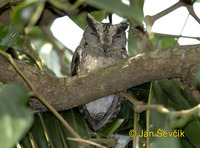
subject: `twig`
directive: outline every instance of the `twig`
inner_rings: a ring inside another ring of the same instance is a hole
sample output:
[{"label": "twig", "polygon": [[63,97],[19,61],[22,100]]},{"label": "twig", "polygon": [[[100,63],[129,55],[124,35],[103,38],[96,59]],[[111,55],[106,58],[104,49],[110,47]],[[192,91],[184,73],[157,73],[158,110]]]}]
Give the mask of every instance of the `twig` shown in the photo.
[{"label": "twig", "polygon": [[147,32],[146,32],[143,37],[142,42],[142,44],[140,46],[139,53],[143,53],[145,49],[148,44],[149,40]]},{"label": "twig", "polygon": [[193,39],[200,40],[200,37],[184,36],[185,35],[173,35],[167,34],[157,33],[153,33],[157,36],[162,36],[160,37],[164,36],[174,38],[182,38],[180,37],[185,38],[189,38]]},{"label": "twig", "polygon": [[9,62],[17,72],[23,79],[31,90],[34,90],[34,87],[33,86],[23,74],[15,64],[11,56],[2,50],[0,48],[0,54],[7,59],[8,59]]},{"label": "twig", "polygon": [[82,139],[76,138],[74,138],[68,137],[67,140],[79,142],[81,142],[92,145],[97,146],[101,148],[108,148],[106,147],[91,141],[87,140],[80,138]]},{"label": "twig", "polygon": [[164,10],[159,13],[156,14],[152,16],[147,16],[148,21],[150,24],[152,26],[156,20],[162,17],[175,10],[180,7],[186,5],[181,1],[178,2],[170,7]]},{"label": "twig", "polygon": [[188,14],[186,19],[181,30],[180,35],[182,34],[184,30],[186,25],[189,18],[189,14]]},{"label": "twig", "polygon": [[[44,64],[42,59],[37,52],[34,46],[31,42],[29,37],[26,35],[24,35],[23,39],[24,45],[28,48],[31,53],[32,54],[26,54],[33,59],[34,59],[35,63],[36,61],[37,66],[41,71],[42,69],[42,65]],[[28,52],[24,52],[25,54]]]},{"label": "twig", "polygon": [[[146,32],[139,29],[137,27],[134,28],[133,26],[131,25],[131,28],[133,32],[137,36],[142,39],[145,38]],[[150,42],[149,38],[147,38],[148,42],[147,42],[147,45],[148,45],[149,49],[151,49],[151,50],[156,50],[156,48],[152,45],[152,43]],[[142,47],[139,48],[141,49]],[[141,50],[138,50],[141,51]],[[131,23],[130,23],[131,24]]]},{"label": "twig", "polygon": [[176,111],[170,113],[174,114],[179,117],[183,116],[187,116],[192,115],[200,111],[200,104],[198,104],[198,105],[190,109],[186,110]]},{"label": "twig", "polygon": [[200,111],[200,104],[199,104],[196,106],[192,108],[187,110],[175,111],[170,111],[162,105],[148,105],[142,101],[139,101],[132,96],[128,93],[123,91],[124,92],[119,92],[118,94],[123,97],[127,98],[134,106],[134,111],[137,113],[142,113],[143,111],[150,110],[154,110],[161,113],[166,114],[172,114],[178,117],[187,116],[192,115]]},{"label": "twig", "polygon": [[146,104],[142,101],[139,101],[133,97],[128,93],[124,91],[120,91],[118,94],[119,96],[127,98],[132,104],[137,105],[143,105]]},{"label": "twig", "polygon": [[189,12],[189,13],[200,25],[200,20],[194,11],[193,5],[185,5],[185,6]]},{"label": "twig", "polygon": [[[151,35],[149,34],[151,31],[151,29],[155,21],[160,18],[176,9],[184,5],[184,3],[180,1],[178,2],[172,6],[164,10],[163,11],[152,16],[146,16],[147,30],[147,31],[144,35],[143,33],[141,37],[141,34],[140,36],[143,40],[142,39],[142,43],[140,47],[139,52],[142,53],[147,45],[148,45],[149,48],[153,50],[157,49],[155,48],[154,47],[149,40],[148,34]],[[133,25],[133,21],[129,20],[131,25],[136,26],[134,23]]]},{"label": "twig", "polygon": [[87,139],[89,140],[89,141],[97,143],[105,144],[109,147],[116,147],[114,146],[118,145],[117,140],[120,138],[115,138],[115,134],[114,136],[112,136],[106,139],[98,138]]},{"label": "twig", "polygon": [[23,53],[27,55],[27,57],[28,57],[35,62],[36,65],[39,70],[43,71],[43,70],[42,66],[41,61],[39,61],[33,57],[33,55],[29,53],[24,50]]},{"label": "twig", "polygon": [[146,32],[141,30],[136,27],[140,26],[131,18],[128,18],[128,20],[130,24],[130,26],[134,34],[143,40],[139,50],[140,53],[143,52],[146,46],[146,45],[150,48],[148,49],[154,50],[156,49],[149,40],[148,36]]}]

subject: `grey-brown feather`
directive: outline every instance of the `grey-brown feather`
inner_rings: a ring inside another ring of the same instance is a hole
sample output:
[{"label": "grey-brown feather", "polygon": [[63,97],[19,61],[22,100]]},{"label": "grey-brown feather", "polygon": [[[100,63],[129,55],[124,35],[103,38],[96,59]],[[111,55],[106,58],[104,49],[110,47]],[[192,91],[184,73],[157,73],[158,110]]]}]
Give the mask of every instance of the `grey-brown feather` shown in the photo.
[{"label": "grey-brown feather", "polygon": [[[73,56],[71,70],[72,76],[77,75],[82,75],[94,70],[105,65],[126,57],[127,57],[126,44],[126,36],[125,31],[127,27],[127,24],[123,23],[115,25],[97,22],[92,16],[88,15],[87,17],[88,25],[85,30],[83,37]],[[97,130],[103,127],[109,123],[113,121],[113,120],[117,115],[120,110],[123,99],[116,94],[112,94],[112,95],[101,98],[95,101],[89,103],[80,107],[80,111],[84,116],[86,120],[89,124],[93,130]]]}]

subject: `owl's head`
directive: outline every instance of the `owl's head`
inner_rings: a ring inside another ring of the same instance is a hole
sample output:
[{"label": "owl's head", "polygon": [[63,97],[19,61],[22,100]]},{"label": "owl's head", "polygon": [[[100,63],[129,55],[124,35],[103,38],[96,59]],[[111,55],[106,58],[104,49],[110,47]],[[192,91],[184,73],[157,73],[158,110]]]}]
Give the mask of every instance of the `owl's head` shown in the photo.
[{"label": "owl's head", "polygon": [[85,40],[86,44],[91,45],[89,46],[101,49],[104,49],[105,53],[106,52],[110,50],[125,48],[126,44],[126,35],[125,30],[127,29],[128,25],[126,22],[124,23],[117,24],[103,23],[97,21],[89,14],[88,13],[86,20],[87,18],[88,25],[84,33]]}]

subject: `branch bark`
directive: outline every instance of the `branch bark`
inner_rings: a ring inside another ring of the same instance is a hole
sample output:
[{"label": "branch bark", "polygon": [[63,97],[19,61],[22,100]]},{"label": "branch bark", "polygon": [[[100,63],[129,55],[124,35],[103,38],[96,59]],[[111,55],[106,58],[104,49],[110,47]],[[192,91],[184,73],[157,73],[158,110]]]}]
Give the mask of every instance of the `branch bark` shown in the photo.
[{"label": "branch bark", "polygon": [[[94,71],[78,77],[59,78],[50,76],[43,72],[42,72],[35,68],[22,63],[16,61],[16,64],[19,68],[33,84],[37,91],[42,96],[57,110],[64,110],[87,103],[108,95],[148,82],[161,79],[168,78],[180,78],[187,83],[190,82],[190,85],[195,86],[194,75],[200,65],[200,45],[194,45],[190,46],[185,46],[171,47],[164,49],[158,50],[143,54],[140,54],[134,57],[130,57],[119,61],[98,69]],[[16,72],[6,59],[0,56],[0,82],[7,83],[13,81],[18,82],[24,85],[28,88],[24,81],[22,79]],[[30,105],[34,110],[38,110],[40,111],[45,109],[43,105],[35,99],[30,100]],[[198,94],[196,99],[200,100]]]}]

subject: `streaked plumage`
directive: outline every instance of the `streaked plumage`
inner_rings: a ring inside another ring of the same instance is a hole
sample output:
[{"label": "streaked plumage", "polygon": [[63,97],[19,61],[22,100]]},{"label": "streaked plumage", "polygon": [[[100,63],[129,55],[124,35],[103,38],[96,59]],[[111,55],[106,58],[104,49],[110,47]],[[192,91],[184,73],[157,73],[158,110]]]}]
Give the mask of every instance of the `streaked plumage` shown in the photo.
[{"label": "streaked plumage", "polygon": [[[127,52],[125,48],[126,46],[126,36],[125,31],[128,25],[126,23],[122,23],[114,25],[107,23],[101,23],[97,21],[88,13],[87,19],[88,25],[85,30],[83,37],[73,56],[71,70],[72,68],[72,76],[77,75],[82,75],[100,67],[118,60],[127,57]],[[92,129],[97,130],[103,127],[114,120],[120,110],[123,99],[115,94],[110,95],[94,101],[80,107],[80,112],[82,113]]]}]

